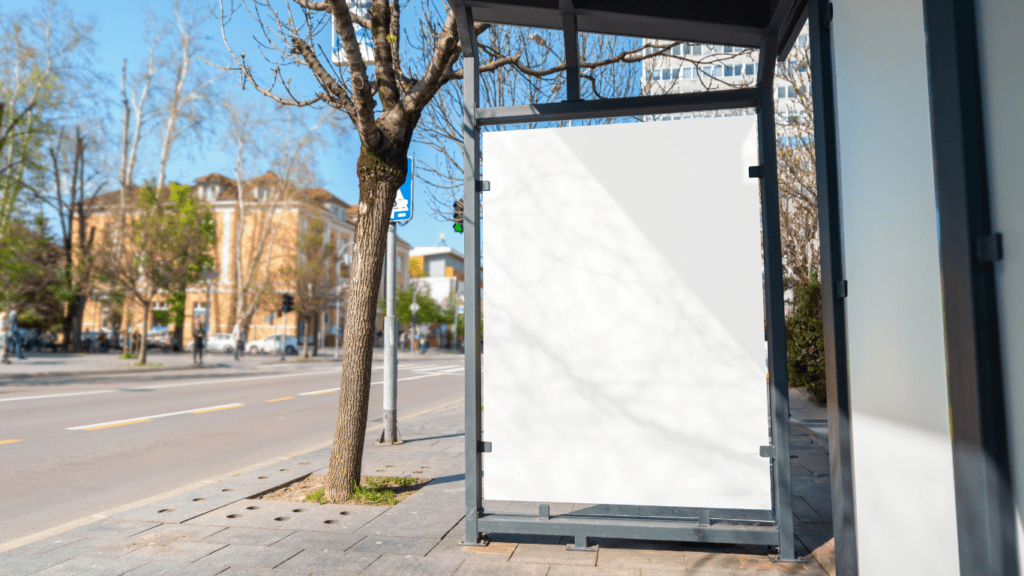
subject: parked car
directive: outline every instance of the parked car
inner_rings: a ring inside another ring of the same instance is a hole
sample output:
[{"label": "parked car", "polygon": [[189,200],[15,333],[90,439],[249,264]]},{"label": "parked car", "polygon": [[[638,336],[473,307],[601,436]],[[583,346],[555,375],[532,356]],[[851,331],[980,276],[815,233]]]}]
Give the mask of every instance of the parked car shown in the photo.
[{"label": "parked car", "polygon": [[282,349],[282,343],[283,341],[285,354],[297,354],[298,350],[298,342],[296,338],[292,336],[274,335],[250,342],[246,346],[247,353],[252,354],[264,353],[269,354],[280,354]]},{"label": "parked car", "polygon": [[[204,340],[204,350],[211,353],[213,352],[230,354],[234,354],[234,343],[229,333],[212,333]],[[194,347],[194,340],[190,340],[186,347],[186,352],[192,352]]]},{"label": "parked car", "polygon": [[167,326],[155,326],[150,328],[146,339],[148,348],[158,348],[171,351],[179,351],[181,348],[180,343],[175,339],[173,334]]}]

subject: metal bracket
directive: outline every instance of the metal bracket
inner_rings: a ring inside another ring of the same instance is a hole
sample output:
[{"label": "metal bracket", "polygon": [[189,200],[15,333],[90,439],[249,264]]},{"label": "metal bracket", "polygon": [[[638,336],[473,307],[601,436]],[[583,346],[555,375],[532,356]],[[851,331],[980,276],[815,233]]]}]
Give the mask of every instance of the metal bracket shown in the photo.
[{"label": "metal bracket", "polygon": [[832,3],[829,3],[826,10],[821,14],[820,18],[821,24],[823,28],[828,29],[833,18],[834,12]]},{"label": "metal bracket", "polygon": [[492,450],[492,446],[491,442],[480,441],[478,444],[478,452],[483,453],[490,453]]},{"label": "metal bracket", "polygon": [[760,456],[764,458],[776,458],[776,453],[774,445],[768,445],[766,446],[760,446]]},{"label": "metal bracket", "polygon": [[459,540],[457,544],[458,546],[473,547],[484,547],[488,546],[489,542],[486,538],[481,537],[479,541],[475,543],[469,543],[462,539]]},{"label": "metal bracket", "polygon": [[477,192],[485,192],[490,190],[490,182],[487,180],[478,180],[476,183],[476,188]]},{"label": "metal bracket", "polygon": [[748,169],[748,174],[749,178],[763,178],[764,171],[762,165],[758,165],[754,166],[750,166]]},{"label": "metal bracket", "polygon": [[837,280],[835,284],[834,293],[834,298],[838,299],[842,299],[847,298],[848,294],[848,284],[846,280]]},{"label": "metal bracket", "polygon": [[539,507],[539,511],[538,515],[539,519],[544,520],[550,520],[550,505],[546,504],[540,504]]},{"label": "metal bracket", "polygon": [[698,512],[698,526],[711,526],[710,511],[707,509],[699,509]]},{"label": "metal bracket", "polygon": [[1003,257],[1002,235],[998,233],[994,233],[987,236],[978,237],[976,240],[976,256],[979,263],[993,263],[1002,259]]},{"label": "metal bracket", "polygon": [[589,543],[589,536],[578,535],[574,537],[574,544],[566,544],[566,551],[573,551],[598,552],[598,545],[590,546]]}]

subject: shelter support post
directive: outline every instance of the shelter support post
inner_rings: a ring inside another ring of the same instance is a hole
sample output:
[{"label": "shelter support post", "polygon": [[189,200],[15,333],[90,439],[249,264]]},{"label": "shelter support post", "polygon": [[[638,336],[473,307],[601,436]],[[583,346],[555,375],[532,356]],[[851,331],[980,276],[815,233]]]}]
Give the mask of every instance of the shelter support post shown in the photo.
[{"label": "shelter support post", "polygon": [[944,0],[923,1],[932,141],[946,354],[959,555],[961,573],[984,575],[1018,575],[1017,544],[1003,373],[995,272],[996,262],[1002,258],[1001,237],[992,228],[978,36],[975,3]]},{"label": "shelter support post", "polygon": [[777,38],[773,33],[765,37],[760,54],[758,130],[761,171],[762,222],[765,270],[764,283],[767,327],[770,399],[771,439],[774,449],[772,467],[774,508],[778,530],[778,560],[789,561],[795,560],[792,508],[792,486],[790,456],[788,379],[787,370],[780,228],[774,94],[775,61],[778,53]]},{"label": "shelter support post", "polygon": [[852,576],[858,573],[856,529],[852,472],[852,450],[846,330],[845,284],[841,242],[835,96],[830,23],[831,5],[829,0],[810,0],[809,5],[809,24],[811,57],[818,213],[820,247],[821,293],[824,335],[829,452],[836,576]]},{"label": "shelter support post", "polygon": [[483,511],[482,498],[481,414],[482,402],[481,390],[480,287],[481,258],[479,193],[477,184],[480,172],[480,143],[476,116],[479,98],[479,62],[471,8],[452,2],[456,15],[463,57],[464,119],[463,169],[464,173],[464,221],[466,272],[465,303],[465,455],[466,535],[462,543],[468,545],[481,545],[479,519]]}]

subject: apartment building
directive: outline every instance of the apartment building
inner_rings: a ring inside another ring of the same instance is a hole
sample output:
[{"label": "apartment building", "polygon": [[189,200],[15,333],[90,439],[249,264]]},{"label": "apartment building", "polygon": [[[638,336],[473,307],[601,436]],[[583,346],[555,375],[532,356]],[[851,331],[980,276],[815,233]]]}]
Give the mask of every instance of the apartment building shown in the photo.
[{"label": "apartment building", "polygon": [[[238,319],[238,291],[245,291],[247,301],[256,304],[249,324],[248,340],[282,333],[298,337],[315,332],[296,318],[296,313],[280,315],[281,295],[301,289],[286,272],[300,262],[300,240],[309,232],[321,229],[324,242],[333,244],[337,251],[336,285],[318,296],[322,303],[322,344],[333,347],[334,327],[344,325],[344,307],[347,300],[347,279],[357,211],[326,189],[299,187],[271,171],[242,182],[242,195],[235,179],[216,173],[201,176],[192,183],[193,195],[210,205],[216,227],[216,243],[213,250],[217,275],[209,284],[209,311],[207,307],[207,287],[204,282],[186,288],[184,329],[185,343],[189,342],[193,321],[210,315],[210,333],[230,332]],[[114,329],[110,295],[99,289],[86,305],[82,330]],[[113,219],[111,211],[101,209],[91,216],[89,225],[103,231]],[[162,311],[168,309],[166,297],[155,303],[150,325],[158,326]],[[396,241],[399,261],[407,263],[411,246],[400,238]],[[140,323],[138,306],[131,321]],[[400,273],[399,283],[404,286],[406,274]],[[109,193],[111,200],[118,194]],[[235,226],[241,221],[241,231]]]}]

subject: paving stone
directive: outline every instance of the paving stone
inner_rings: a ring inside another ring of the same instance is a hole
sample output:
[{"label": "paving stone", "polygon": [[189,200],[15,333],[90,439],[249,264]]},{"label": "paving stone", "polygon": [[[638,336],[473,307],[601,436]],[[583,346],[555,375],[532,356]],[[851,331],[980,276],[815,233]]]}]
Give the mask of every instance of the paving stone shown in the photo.
[{"label": "paving stone", "polygon": [[373,536],[418,536],[428,538],[442,538],[461,520],[464,515],[461,508],[425,506],[410,506],[402,507],[410,501],[407,500],[392,508],[359,528],[357,532]]},{"label": "paving stone", "polygon": [[773,564],[766,555],[717,553],[702,551],[684,551],[686,559],[685,566],[690,574],[712,574],[721,573],[736,574],[755,571],[773,572]]},{"label": "paving stone", "polygon": [[351,533],[362,527],[389,509],[385,507],[305,503],[264,500],[242,500],[224,508],[188,521],[190,525],[196,524],[271,529],[281,529],[291,531],[309,531],[333,533]]},{"label": "paving stone", "polygon": [[210,512],[239,500],[248,494],[244,492],[237,492],[230,496],[214,495],[207,497],[196,495],[188,497],[177,497],[145,505],[122,512],[111,517],[112,519],[166,523],[181,523]]},{"label": "paving stone", "polygon": [[369,576],[451,576],[458,568],[462,562],[456,560],[388,555],[383,555],[360,573]]},{"label": "paving stone", "polygon": [[109,519],[104,519],[74,529],[64,533],[65,537],[72,538],[76,537],[83,538],[125,538],[159,526],[160,522],[147,522],[125,521]]},{"label": "paving stone", "polygon": [[634,542],[633,547],[617,547],[611,543],[599,547],[597,562],[598,567],[613,569],[638,569],[645,570],[651,568],[683,569],[687,567],[685,552],[674,546],[657,543],[640,543]]},{"label": "paving stone", "polygon": [[561,544],[520,544],[510,558],[510,562],[520,562],[575,565],[586,565],[595,566],[599,555],[595,552],[569,551]]},{"label": "paving stone", "polygon": [[125,555],[135,550],[137,546],[129,539],[97,538],[84,538],[59,549],[59,554],[72,557],[95,558],[117,558]]},{"label": "paving stone", "polygon": [[578,566],[562,565],[554,564],[548,572],[546,576],[641,576],[641,569],[629,569],[605,568],[599,566],[594,567],[588,566]]},{"label": "paving stone", "polygon": [[32,576],[120,576],[146,563],[144,560],[138,561],[123,559],[103,559],[74,558],[36,573]]},{"label": "paving stone", "polygon": [[152,562],[139,567],[128,573],[129,576],[214,576],[226,570],[225,566],[218,566],[187,564],[181,564],[158,562]]},{"label": "paving stone", "polygon": [[54,536],[16,548],[11,551],[16,554],[44,554],[82,539],[80,536],[69,537],[66,532],[65,533]]},{"label": "paving stone", "polygon": [[237,527],[231,527],[222,529],[202,539],[203,542],[211,543],[234,544],[257,546],[269,546],[294,533],[290,531]]},{"label": "paving stone", "polygon": [[62,555],[49,555],[45,556],[31,555],[23,555],[7,552],[9,553],[0,553],[0,576],[27,576],[54,565],[67,561],[70,557]]},{"label": "paving stone", "polygon": [[439,543],[440,539],[383,536],[381,537],[368,537],[351,547],[348,551],[382,554],[391,554],[407,556],[424,556],[428,553]]},{"label": "paving stone", "polygon": [[179,541],[197,541],[226,529],[218,526],[194,526],[171,524],[165,524],[127,538],[127,539],[138,545],[145,545],[156,544],[165,545]]},{"label": "paving stone", "polygon": [[[640,571],[642,576],[686,576],[691,573],[683,569],[655,568],[645,568]],[[774,574],[770,574],[762,576],[774,576]]]},{"label": "paving stone", "polygon": [[294,548],[323,551],[345,551],[358,542],[367,537],[361,534],[332,534],[313,532],[295,532],[273,544],[271,547]]},{"label": "paving stone", "polygon": [[224,547],[224,544],[217,544],[197,542],[186,542],[182,541],[164,545],[150,545],[141,547],[131,552],[132,558],[141,558],[156,562],[191,563],[212,553]]},{"label": "paving stone", "polygon": [[278,568],[293,570],[311,570],[315,572],[350,574],[358,574],[379,557],[375,554],[346,552],[305,550],[285,562]]},{"label": "paving stone", "polygon": [[227,546],[195,561],[195,563],[272,569],[294,556],[302,551],[301,549],[275,548],[260,546],[238,545],[227,545]]},{"label": "paving stone", "polygon": [[801,562],[793,563],[789,563],[777,562],[773,563],[773,568],[778,575],[782,576],[794,575],[807,576],[828,576],[828,572],[824,570],[820,564],[812,557],[808,556],[803,558]]},{"label": "paving stone", "polygon": [[466,560],[456,572],[455,576],[544,576],[549,573],[550,566],[546,564],[495,562],[491,562],[475,560]]},{"label": "paving stone", "polygon": [[271,570],[257,568],[243,567],[233,567],[221,573],[217,576],[309,576],[313,573],[310,571],[284,570],[279,569]]}]

